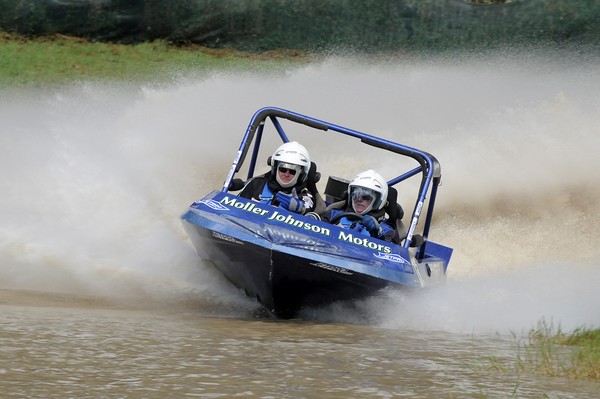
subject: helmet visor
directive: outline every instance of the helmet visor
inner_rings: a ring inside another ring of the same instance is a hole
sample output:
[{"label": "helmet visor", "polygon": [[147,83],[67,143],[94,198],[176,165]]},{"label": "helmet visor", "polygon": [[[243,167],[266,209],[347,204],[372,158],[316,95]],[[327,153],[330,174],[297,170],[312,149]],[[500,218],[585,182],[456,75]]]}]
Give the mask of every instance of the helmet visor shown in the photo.
[{"label": "helmet visor", "polygon": [[281,173],[289,173],[293,176],[297,174],[301,169],[302,167],[299,165],[292,164],[288,163],[280,163],[278,166],[278,171]]},{"label": "helmet visor", "polygon": [[367,188],[357,187],[352,192],[352,200],[355,201],[359,201],[357,200],[364,201],[368,203],[369,203],[374,199],[376,195],[375,191]]}]

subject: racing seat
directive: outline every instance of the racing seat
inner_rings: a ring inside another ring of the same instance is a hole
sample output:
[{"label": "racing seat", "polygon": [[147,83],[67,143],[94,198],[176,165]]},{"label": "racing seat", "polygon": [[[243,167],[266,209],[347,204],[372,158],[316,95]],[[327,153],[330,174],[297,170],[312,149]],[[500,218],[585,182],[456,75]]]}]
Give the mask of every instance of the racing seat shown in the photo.
[{"label": "racing seat", "polygon": [[315,163],[311,161],[311,165],[308,173],[307,180],[307,187],[310,192],[313,193],[315,202],[315,207],[313,211],[315,214],[319,215],[325,211],[326,206],[325,202],[320,194],[316,185],[320,180],[321,176],[320,172],[317,171],[317,167]]},{"label": "racing seat", "polygon": [[387,201],[384,210],[388,216],[388,220],[386,222],[396,229],[400,238],[400,241],[403,240],[407,232],[402,219],[404,215],[404,210],[397,201],[398,194],[396,189],[392,186],[388,186],[388,192]]},{"label": "racing seat", "polygon": [[[388,216],[388,221],[386,222],[396,228],[399,236],[399,244],[406,238],[408,232],[404,224],[401,219],[404,217],[404,211],[401,206],[397,202],[397,190],[389,185],[388,187],[388,202],[384,208]],[[425,239],[419,234],[414,234],[411,241],[410,247],[415,248],[421,246]]]},{"label": "racing seat", "polygon": [[403,218],[404,214],[403,208],[397,202],[397,195],[398,197],[397,190],[393,187],[388,185],[388,191],[387,202],[384,208],[389,217],[389,220],[395,223]]},{"label": "racing seat", "polygon": [[332,209],[342,209],[346,207],[348,196],[347,188],[350,181],[345,179],[333,176],[329,176],[327,184],[325,190],[325,200],[324,204],[325,206],[319,214],[321,214]]}]

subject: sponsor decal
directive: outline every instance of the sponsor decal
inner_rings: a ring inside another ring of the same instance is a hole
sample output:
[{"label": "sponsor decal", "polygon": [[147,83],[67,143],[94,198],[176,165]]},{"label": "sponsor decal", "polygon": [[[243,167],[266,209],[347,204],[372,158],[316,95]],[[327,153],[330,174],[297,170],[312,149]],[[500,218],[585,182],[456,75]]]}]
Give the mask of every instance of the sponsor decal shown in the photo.
[{"label": "sponsor decal", "polygon": [[276,209],[268,219],[268,220],[272,220],[290,225],[314,232],[320,234],[327,236],[331,236],[331,229],[327,228],[311,223],[300,220],[289,214],[287,215],[280,214]]},{"label": "sponsor decal", "polygon": [[243,242],[238,240],[233,237],[217,232],[213,231],[211,231],[213,237],[226,241],[238,244],[244,245],[244,243]]},{"label": "sponsor decal", "polygon": [[235,170],[238,164],[242,154],[242,150],[238,150],[236,157],[229,171],[224,184],[223,189],[227,189],[227,185],[230,183],[233,176],[235,172]]},{"label": "sponsor decal", "polygon": [[[281,223],[328,237],[332,237],[332,232],[330,228],[317,224],[300,219],[293,214],[283,214],[279,212],[278,208],[268,205],[264,208],[261,203],[253,201],[239,201],[237,196],[225,196],[217,202],[213,200],[200,201],[215,210],[220,211],[235,209],[251,213],[257,216],[264,217],[271,221]],[[344,230],[339,232],[337,239],[343,241],[385,254],[392,254],[392,248],[378,240],[377,241],[371,240],[371,237],[360,234],[355,235],[355,233],[349,230]]]},{"label": "sponsor decal", "polygon": [[355,274],[351,271],[347,269],[340,267],[323,263],[319,262],[317,263],[310,263],[311,266],[315,266],[320,268],[338,273],[347,275],[351,275]]},{"label": "sponsor decal", "polygon": [[423,206],[423,201],[419,201],[417,205],[417,208],[414,215],[413,219],[412,219],[410,227],[409,227],[406,239],[408,240],[412,239],[418,220],[419,217]]},{"label": "sponsor decal", "polygon": [[352,232],[346,231],[340,231],[338,238],[341,240],[348,242],[374,250],[386,253],[391,253],[392,249],[388,246],[381,243],[376,242],[372,241],[366,236],[360,234],[356,237]]},{"label": "sponsor decal", "polygon": [[290,214],[285,215],[280,213],[277,209],[278,208],[267,205],[268,208],[262,208],[260,203],[251,201],[249,202],[244,202],[238,201],[236,197],[229,197],[227,196],[220,200],[220,205],[225,205],[230,207],[248,212],[260,216],[267,217],[267,219],[285,224],[327,236],[331,236],[331,229],[298,219]]},{"label": "sponsor decal", "polygon": [[420,216],[423,205],[423,201],[419,201],[417,207],[417,209],[415,213],[416,216]]},{"label": "sponsor decal", "polygon": [[198,202],[211,208],[212,209],[219,211],[226,211],[230,209],[224,206],[219,202],[218,202],[211,199],[207,200],[202,200]]},{"label": "sponsor decal", "polygon": [[378,252],[380,253],[373,255],[377,258],[397,263],[410,264],[410,262],[401,256],[397,254],[393,254]]}]

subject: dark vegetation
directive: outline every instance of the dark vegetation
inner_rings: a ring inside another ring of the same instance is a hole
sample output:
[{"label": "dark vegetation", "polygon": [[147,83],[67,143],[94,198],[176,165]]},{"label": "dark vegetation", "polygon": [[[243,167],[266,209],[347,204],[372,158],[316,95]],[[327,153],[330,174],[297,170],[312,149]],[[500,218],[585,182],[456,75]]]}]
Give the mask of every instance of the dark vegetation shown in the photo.
[{"label": "dark vegetation", "polygon": [[136,43],[159,40],[177,44],[195,44],[216,48],[225,47],[248,51],[291,49],[307,51],[352,51],[369,52],[432,51],[487,48],[496,46],[540,44],[581,45],[596,47],[600,41],[600,2],[596,0],[297,0],[168,0],[108,0],[104,1],[66,0],[0,0],[0,30],[30,37],[57,34],[81,37],[94,41],[109,41],[121,43]]}]

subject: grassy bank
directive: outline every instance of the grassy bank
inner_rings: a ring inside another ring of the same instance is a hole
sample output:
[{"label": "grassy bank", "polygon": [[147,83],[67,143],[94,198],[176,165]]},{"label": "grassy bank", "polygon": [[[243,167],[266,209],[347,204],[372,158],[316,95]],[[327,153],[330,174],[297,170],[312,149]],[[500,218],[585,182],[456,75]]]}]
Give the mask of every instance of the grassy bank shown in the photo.
[{"label": "grassy bank", "polygon": [[499,370],[504,372],[531,373],[554,377],[564,377],[576,379],[583,379],[600,380],[600,329],[579,328],[570,333],[566,333],[542,321],[537,328],[531,330],[525,340],[516,340],[516,355],[514,359],[509,361],[493,358],[489,359],[489,365],[485,368]]},{"label": "grassy bank", "polygon": [[565,376],[573,378],[587,378],[600,380],[600,329],[577,328],[573,333],[564,333],[559,329],[555,331],[544,323],[537,328],[529,333],[529,341],[522,356],[519,356],[518,366],[524,370],[533,370],[551,376]]},{"label": "grassy bank", "polygon": [[306,54],[298,52],[274,52],[255,54],[229,50],[216,50],[198,46],[175,46],[163,41],[148,42],[134,45],[115,44],[103,42],[92,42],[77,38],[62,36],[45,37],[33,39],[0,32],[0,86],[13,86],[51,84],[58,84],[80,80],[100,80],[104,79],[134,81],[167,81],[175,76],[205,72],[215,70],[221,71],[239,69],[250,70],[272,69],[301,65],[310,59]]}]

